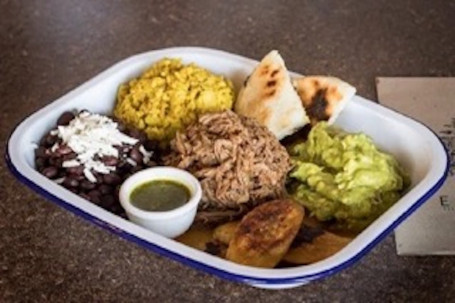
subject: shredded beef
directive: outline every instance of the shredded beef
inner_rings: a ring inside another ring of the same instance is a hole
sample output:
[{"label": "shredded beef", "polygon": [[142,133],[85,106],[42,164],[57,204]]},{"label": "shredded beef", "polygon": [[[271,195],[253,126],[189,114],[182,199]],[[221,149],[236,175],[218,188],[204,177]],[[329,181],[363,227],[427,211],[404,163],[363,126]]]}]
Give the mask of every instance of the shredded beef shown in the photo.
[{"label": "shredded beef", "polygon": [[199,118],[197,122],[186,128],[185,132],[179,132],[171,143],[171,153],[163,159],[165,164],[188,170],[200,180],[203,191],[203,197],[199,207],[197,218],[207,221],[219,221],[240,216],[253,207],[264,201],[281,197],[284,193],[284,184],[286,175],[291,167],[289,157],[285,149],[271,132],[251,118],[240,116],[231,111],[225,111],[220,113],[207,114]]}]

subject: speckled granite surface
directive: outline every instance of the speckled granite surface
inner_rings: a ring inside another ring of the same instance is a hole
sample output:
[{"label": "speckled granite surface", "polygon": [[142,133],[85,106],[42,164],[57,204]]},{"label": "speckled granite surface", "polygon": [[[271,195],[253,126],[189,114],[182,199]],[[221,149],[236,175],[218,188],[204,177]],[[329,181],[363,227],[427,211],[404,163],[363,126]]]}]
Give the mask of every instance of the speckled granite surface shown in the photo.
[{"label": "speckled granite surface", "polygon": [[[216,48],[258,59],[271,49],[280,49],[290,69],[307,74],[334,74],[355,85],[362,96],[375,99],[375,76],[455,76],[455,6],[453,1],[329,1],[175,1],[62,1],[10,1],[0,0],[0,152],[3,159],[6,141],[14,125],[30,114],[116,62],[135,53],[171,46],[198,45]],[[260,290],[244,285],[228,282],[169,260],[119,238],[67,212],[42,198],[15,180],[1,160],[0,168],[0,302],[155,302],[159,301],[276,302],[298,301],[319,302],[399,302],[408,301],[444,302],[455,301],[455,257],[397,257],[392,234],[354,266],[336,275],[300,288],[277,291]]]}]

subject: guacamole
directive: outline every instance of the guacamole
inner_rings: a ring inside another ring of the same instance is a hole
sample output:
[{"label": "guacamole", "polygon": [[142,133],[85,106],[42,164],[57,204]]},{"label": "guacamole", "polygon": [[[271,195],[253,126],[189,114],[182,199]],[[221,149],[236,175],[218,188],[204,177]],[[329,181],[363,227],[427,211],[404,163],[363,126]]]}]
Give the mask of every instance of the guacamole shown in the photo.
[{"label": "guacamole", "polygon": [[399,199],[408,182],[405,174],[397,161],[390,155],[378,150],[370,138],[364,134],[349,134],[339,129],[328,126],[326,122],[319,122],[310,132],[306,142],[294,145],[290,148],[294,169],[290,172],[291,181],[289,185],[289,190],[292,196],[309,210],[320,221],[336,220],[352,230],[361,230]]}]

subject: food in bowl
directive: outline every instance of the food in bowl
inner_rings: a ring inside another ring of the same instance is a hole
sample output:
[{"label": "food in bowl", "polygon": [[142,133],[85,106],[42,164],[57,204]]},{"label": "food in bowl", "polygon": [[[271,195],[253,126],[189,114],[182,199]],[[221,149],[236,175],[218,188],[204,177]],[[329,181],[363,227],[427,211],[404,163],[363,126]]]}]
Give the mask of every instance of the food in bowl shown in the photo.
[{"label": "food in bowl", "polygon": [[[125,210],[128,218],[133,222],[166,237],[173,238],[179,236],[189,229],[194,220],[199,202],[201,198],[202,192],[200,184],[196,178],[186,171],[170,167],[154,167],[143,170],[132,175],[122,184],[119,194],[120,203]],[[176,197],[176,192],[179,192],[179,196],[183,194],[184,198],[183,202],[176,206],[176,201],[171,202],[172,205],[162,205],[162,202],[168,202],[170,197]],[[146,189],[145,193],[139,193],[141,202],[136,201],[137,190]],[[162,196],[156,196],[157,192]],[[145,195],[150,192],[152,195]]]},{"label": "food in bowl", "polygon": [[251,118],[240,116],[229,110],[223,112],[204,115],[196,122],[177,134],[176,138],[171,143],[171,153],[164,158],[164,164],[187,170],[193,174],[200,180],[203,190],[203,196],[197,216],[198,220],[209,222],[224,221],[238,218],[260,203],[283,196],[285,192],[284,187],[287,173],[291,167],[288,154],[286,150],[269,130]]},{"label": "food in bowl", "polygon": [[318,226],[313,226],[303,223],[299,231],[299,232],[281,261],[289,264],[300,265],[316,263],[325,259],[335,254],[351,242],[353,238],[352,236],[344,235],[339,235],[326,230]]},{"label": "food in bowl", "polygon": [[333,124],[336,119],[346,105],[356,93],[356,88],[344,81],[335,77],[323,76],[300,76],[292,80],[283,59],[275,49],[265,56],[245,81],[238,95],[234,108],[236,113],[256,119],[260,124],[265,126],[280,140],[294,133],[309,123],[313,126],[320,121],[325,121],[329,124]]},{"label": "food in bowl", "polygon": [[323,76],[305,76],[294,79],[293,84],[300,98],[301,102],[309,117],[311,124],[314,125],[320,121],[326,121],[329,125],[333,124],[340,113],[356,93],[356,88],[346,82],[335,77]]},{"label": "food in bowl", "polygon": [[35,162],[37,170],[49,178],[82,197],[116,214],[124,215],[123,209],[119,206],[118,191],[120,185],[130,174],[148,167],[155,165],[153,151],[149,148],[154,144],[146,144],[147,148],[143,145],[146,143],[137,131],[129,131],[109,117],[84,111],[74,113],[69,111],[61,114],[57,121],[57,126],[46,134],[40,141],[39,146],[35,152]]},{"label": "food in bowl", "polygon": [[180,207],[189,201],[191,193],[187,186],[178,181],[165,179],[163,180],[155,180],[144,183],[136,187],[132,192],[130,198],[132,205],[142,210],[149,211],[168,211]]},{"label": "food in bowl", "polygon": [[232,83],[228,80],[194,64],[184,65],[180,59],[165,58],[154,64],[139,77],[121,85],[118,91],[117,100],[113,115],[129,127],[137,129],[145,133],[149,139],[158,140],[164,144],[168,143],[175,135],[177,131],[197,120],[202,114],[231,109],[234,99],[234,92]]},{"label": "food in bowl", "polygon": [[302,223],[304,215],[304,209],[291,200],[276,200],[260,205],[243,217],[236,229],[227,249],[226,258],[237,263],[252,266],[270,268],[275,267],[281,260],[288,250],[298,231]]},{"label": "food in bowl", "polygon": [[274,50],[264,57],[254,71],[245,81],[240,91],[234,107],[235,112],[242,115],[253,118],[266,127],[280,140],[285,137],[292,134],[297,130],[309,123],[309,118],[296,91],[292,85],[290,76],[283,59],[278,52]]},{"label": "food in bowl", "polygon": [[399,163],[390,155],[378,150],[370,138],[364,134],[349,134],[339,129],[331,127],[325,122],[320,122],[314,126],[310,132],[306,141],[290,148],[290,153],[293,159],[294,167],[290,174],[289,191],[292,196],[309,210],[311,214],[321,221],[328,221],[333,219],[350,229],[360,231],[398,200],[407,186],[407,177]]}]

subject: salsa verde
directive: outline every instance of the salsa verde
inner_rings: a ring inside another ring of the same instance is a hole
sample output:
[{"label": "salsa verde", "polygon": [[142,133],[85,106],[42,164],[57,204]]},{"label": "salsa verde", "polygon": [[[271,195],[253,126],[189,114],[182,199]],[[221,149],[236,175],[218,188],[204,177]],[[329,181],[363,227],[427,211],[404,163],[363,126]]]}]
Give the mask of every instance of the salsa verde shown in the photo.
[{"label": "salsa verde", "polygon": [[175,209],[183,205],[189,201],[191,196],[190,191],[185,185],[179,182],[171,180],[152,180],[154,181],[147,182],[140,185],[133,190],[130,196],[131,204],[140,209],[146,211],[167,211]]}]

